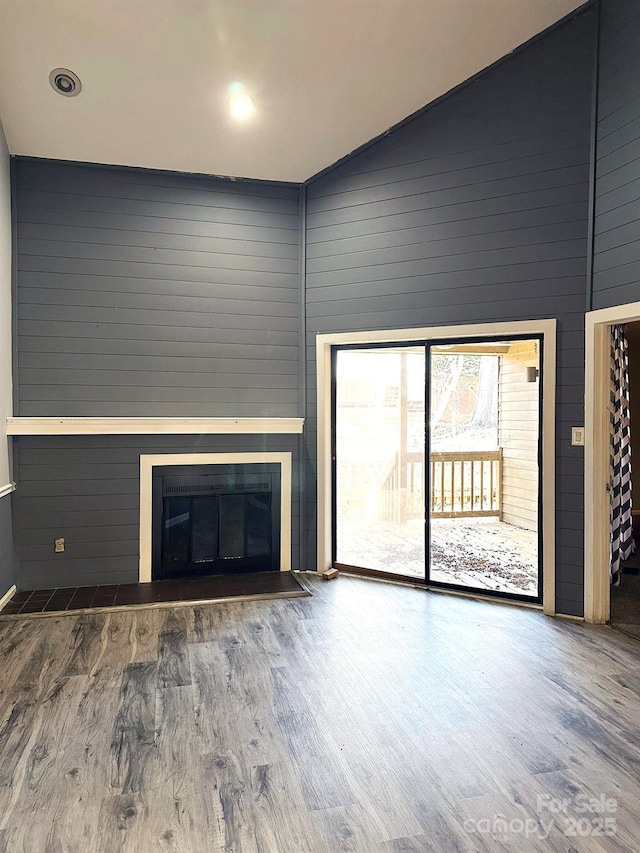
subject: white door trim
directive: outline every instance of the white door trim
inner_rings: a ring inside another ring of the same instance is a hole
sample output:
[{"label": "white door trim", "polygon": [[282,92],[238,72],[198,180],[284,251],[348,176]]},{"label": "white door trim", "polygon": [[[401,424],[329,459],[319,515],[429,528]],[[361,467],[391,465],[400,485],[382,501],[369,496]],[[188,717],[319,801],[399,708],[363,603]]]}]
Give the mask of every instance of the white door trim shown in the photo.
[{"label": "white door trim", "polygon": [[610,501],[607,489],[610,479],[610,330],[614,324],[640,321],[640,301],[610,308],[589,311],[585,318],[585,435],[584,474],[584,561],[585,565],[584,598],[585,622],[606,623],[610,616]]},{"label": "white door trim", "polygon": [[281,500],[280,525],[280,571],[287,571],[291,570],[292,462],[292,454],[288,452],[230,452],[226,453],[193,453],[140,455],[140,534],[139,583],[151,582],[152,576],[152,475],[154,466],[185,465],[253,464],[262,463],[279,464],[281,473],[280,484]]},{"label": "white door trim", "polygon": [[317,522],[317,567],[319,574],[331,567],[332,549],[331,497],[332,492],[331,437],[331,347],[335,345],[377,343],[408,342],[426,340],[496,336],[542,335],[543,341],[543,360],[542,387],[543,411],[541,445],[542,453],[542,511],[543,551],[542,555],[543,575],[543,611],[552,616],[555,612],[555,399],[556,377],[556,319],[545,319],[481,324],[322,334],[316,336],[318,443]]}]

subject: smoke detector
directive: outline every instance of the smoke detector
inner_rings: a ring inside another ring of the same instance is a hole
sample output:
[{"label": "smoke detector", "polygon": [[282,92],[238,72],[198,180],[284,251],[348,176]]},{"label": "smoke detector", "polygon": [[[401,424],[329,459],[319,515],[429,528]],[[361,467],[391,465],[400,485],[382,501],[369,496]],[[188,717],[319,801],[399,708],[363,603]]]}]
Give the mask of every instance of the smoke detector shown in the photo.
[{"label": "smoke detector", "polygon": [[77,75],[68,69],[62,68],[57,68],[52,70],[49,76],[49,81],[53,89],[58,93],[66,97],[71,97],[76,96],[80,93],[82,86],[81,82]]}]

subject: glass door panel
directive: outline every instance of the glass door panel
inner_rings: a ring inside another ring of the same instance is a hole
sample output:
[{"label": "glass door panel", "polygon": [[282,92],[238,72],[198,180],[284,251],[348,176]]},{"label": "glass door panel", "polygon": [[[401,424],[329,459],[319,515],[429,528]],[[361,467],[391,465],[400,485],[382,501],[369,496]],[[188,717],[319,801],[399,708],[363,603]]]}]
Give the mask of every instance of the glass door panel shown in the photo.
[{"label": "glass door panel", "polygon": [[430,453],[429,538],[428,582],[481,592],[540,599],[538,540],[539,490],[540,343],[539,339],[434,344],[429,347]]},{"label": "glass door panel", "polygon": [[361,347],[334,350],[334,564],[399,576],[424,579],[425,573],[425,346]]}]

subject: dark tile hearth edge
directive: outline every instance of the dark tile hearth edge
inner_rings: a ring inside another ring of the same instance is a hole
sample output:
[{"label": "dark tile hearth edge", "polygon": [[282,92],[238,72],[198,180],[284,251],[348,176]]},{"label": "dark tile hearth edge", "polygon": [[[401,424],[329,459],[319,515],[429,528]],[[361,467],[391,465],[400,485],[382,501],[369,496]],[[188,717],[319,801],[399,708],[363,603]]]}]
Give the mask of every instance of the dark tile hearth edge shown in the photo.
[{"label": "dark tile hearth edge", "polygon": [[24,616],[45,616],[85,612],[99,612],[106,609],[147,608],[186,606],[198,603],[218,603],[239,600],[254,600],[283,597],[310,596],[311,592],[293,572],[262,572],[240,575],[227,575],[179,580],[158,581],[142,584],[126,584],[19,591],[0,612],[0,618],[18,618]]}]

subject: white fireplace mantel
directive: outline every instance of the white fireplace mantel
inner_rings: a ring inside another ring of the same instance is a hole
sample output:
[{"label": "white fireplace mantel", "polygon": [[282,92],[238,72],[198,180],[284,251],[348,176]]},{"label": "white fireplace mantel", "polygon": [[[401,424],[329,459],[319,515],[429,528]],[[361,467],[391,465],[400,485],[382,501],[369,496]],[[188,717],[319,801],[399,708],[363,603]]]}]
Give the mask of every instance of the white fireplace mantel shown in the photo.
[{"label": "white fireplace mantel", "polygon": [[256,434],[301,434],[303,430],[304,418],[227,418],[223,417],[203,418],[116,417],[112,418],[80,417],[9,417],[6,421],[6,435],[15,436],[40,435],[44,436],[67,435],[188,435],[223,434],[227,435]]}]

